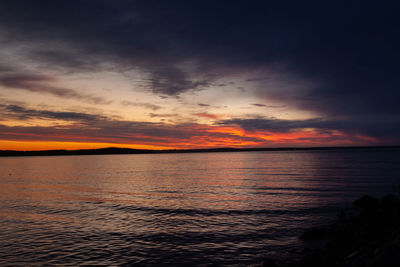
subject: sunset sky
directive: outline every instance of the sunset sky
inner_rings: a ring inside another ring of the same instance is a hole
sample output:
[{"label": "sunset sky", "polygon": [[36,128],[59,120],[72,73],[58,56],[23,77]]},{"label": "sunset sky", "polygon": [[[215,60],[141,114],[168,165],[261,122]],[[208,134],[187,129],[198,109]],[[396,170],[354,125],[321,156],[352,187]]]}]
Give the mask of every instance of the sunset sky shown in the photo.
[{"label": "sunset sky", "polygon": [[291,147],[361,145],[400,145],[400,63],[399,7],[382,2],[352,1],[200,1],[47,0],[1,0],[0,5],[0,149],[26,150],[116,147],[145,148],[150,149],[236,147]]}]

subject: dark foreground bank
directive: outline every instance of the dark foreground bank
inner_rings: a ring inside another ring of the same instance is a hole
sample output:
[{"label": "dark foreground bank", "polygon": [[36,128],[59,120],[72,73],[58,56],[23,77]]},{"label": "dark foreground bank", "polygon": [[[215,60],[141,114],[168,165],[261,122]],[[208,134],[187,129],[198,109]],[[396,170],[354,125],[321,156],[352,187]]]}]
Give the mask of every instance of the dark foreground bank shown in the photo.
[{"label": "dark foreground bank", "polygon": [[400,200],[398,196],[394,195],[386,195],[380,200],[374,197],[367,195],[353,202],[353,207],[341,211],[337,222],[325,228],[314,228],[302,234],[300,238],[304,243],[305,247],[303,257],[294,262],[288,263],[275,261],[272,259],[267,259],[255,266],[282,267],[304,267],[339,266],[354,267],[358,266],[373,267],[383,267],[400,266]]}]

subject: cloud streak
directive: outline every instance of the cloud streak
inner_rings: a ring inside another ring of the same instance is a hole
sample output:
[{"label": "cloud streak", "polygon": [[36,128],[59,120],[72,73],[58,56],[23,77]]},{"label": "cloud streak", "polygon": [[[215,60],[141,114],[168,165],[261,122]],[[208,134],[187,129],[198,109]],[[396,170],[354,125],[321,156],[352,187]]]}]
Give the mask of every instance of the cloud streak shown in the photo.
[{"label": "cloud streak", "polygon": [[105,119],[105,116],[76,112],[64,112],[66,111],[59,112],[55,111],[43,110],[29,109],[19,105],[8,105],[0,104],[0,109],[2,112],[3,118],[15,119],[21,120],[25,120],[34,118],[45,119],[50,119],[70,121],[79,121],[77,122],[85,121],[87,122]]},{"label": "cloud streak", "polygon": [[150,109],[154,111],[161,109],[161,106],[149,103],[138,102],[126,101],[122,101],[121,104],[125,106],[144,107],[142,108]]},{"label": "cloud streak", "polygon": [[57,80],[53,78],[45,75],[31,74],[13,74],[0,74],[0,86],[8,89],[17,90],[23,90],[32,92],[37,93],[43,93],[53,95],[53,96],[66,98],[75,99],[95,104],[108,104],[112,102],[101,97],[82,94],[75,91],[76,90],[50,85]]},{"label": "cloud streak", "polygon": [[[238,119],[221,121],[213,125],[208,125],[193,123],[172,124],[117,120],[109,117],[79,112],[62,112],[47,110],[39,110],[26,108],[20,105],[9,105],[1,104],[0,109],[2,118],[15,119],[26,121],[33,119],[63,120],[69,123],[55,127],[33,126],[12,126],[0,125],[0,139],[7,140],[34,141],[92,142],[105,143],[150,145],[169,148],[217,147],[222,146],[245,147],[252,147],[303,144],[324,145],[334,142],[344,144],[356,143],[375,142],[373,138],[366,137],[356,132],[345,132],[330,128],[331,124],[335,124],[338,122],[327,122],[316,120],[307,120],[302,122],[292,121],[268,120],[257,119],[249,120]],[[312,127],[316,129],[305,129]],[[76,128],[76,124],[81,125]],[[343,130],[347,127],[343,126]]]},{"label": "cloud streak", "polygon": [[393,125],[391,120],[378,122],[369,120],[363,121],[355,121],[343,119],[338,119],[334,120],[324,119],[290,120],[286,120],[262,118],[251,118],[249,119],[232,119],[220,121],[217,123],[220,125],[235,125],[247,131],[265,131],[279,133],[286,133],[304,129],[315,129],[321,132],[326,131],[340,131],[344,133],[356,135],[364,135],[367,131],[369,136],[378,140],[385,140],[389,144],[392,142],[400,142],[398,136],[392,133],[395,132],[400,131],[400,125]]}]

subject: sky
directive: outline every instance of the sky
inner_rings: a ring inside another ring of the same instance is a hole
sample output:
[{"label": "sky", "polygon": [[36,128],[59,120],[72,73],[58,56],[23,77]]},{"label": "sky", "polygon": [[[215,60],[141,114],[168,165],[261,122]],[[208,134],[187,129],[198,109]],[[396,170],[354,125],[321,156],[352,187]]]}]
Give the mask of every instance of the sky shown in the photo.
[{"label": "sky", "polygon": [[400,67],[399,6],[393,1],[220,1],[86,0],[1,0],[0,5],[0,150],[78,149],[108,147],[124,147],[144,149],[181,149],[231,147],[290,147],[400,145]]}]

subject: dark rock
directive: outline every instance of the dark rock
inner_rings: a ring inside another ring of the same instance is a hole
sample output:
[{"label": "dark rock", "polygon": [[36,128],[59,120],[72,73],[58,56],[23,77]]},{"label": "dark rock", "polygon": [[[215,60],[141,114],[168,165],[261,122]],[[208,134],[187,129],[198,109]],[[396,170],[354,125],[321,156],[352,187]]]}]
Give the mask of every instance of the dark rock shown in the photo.
[{"label": "dark rock", "polygon": [[315,229],[311,229],[303,233],[300,237],[300,239],[305,240],[320,239],[324,238],[328,235],[329,231],[328,229],[322,228],[313,228]]},{"label": "dark rock", "polygon": [[278,267],[277,263],[273,260],[271,259],[264,259],[264,260],[261,264],[262,267]]},{"label": "dark rock", "polygon": [[[341,211],[338,222],[324,228],[316,228],[308,230],[301,235],[300,239],[304,241],[304,249],[302,257],[290,263],[279,262],[279,266],[284,267],[337,267],[341,266],[346,267],[354,267],[358,266],[371,267],[389,267],[400,266],[400,198],[394,195],[386,195],[380,201],[374,197],[366,195],[354,202],[354,207]],[[260,266],[274,267],[278,266],[275,261],[266,259]]]},{"label": "dark rock", "polygon": [[397,196],[393,195],[387,195],[383,197],[381,201],[381,208],[384,210],[398,210],[400,207],[400,200]]},{"label": "dark rock", "polygon": [[376,198],[368,195],[366,195],[362,197],[354,202],[353,205],[358,208],[364,213],[368,213],[373,212],[378,210],[379,206],[379,199]]}]

